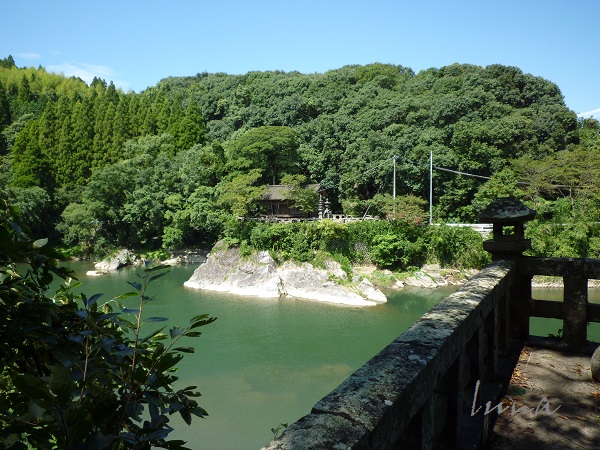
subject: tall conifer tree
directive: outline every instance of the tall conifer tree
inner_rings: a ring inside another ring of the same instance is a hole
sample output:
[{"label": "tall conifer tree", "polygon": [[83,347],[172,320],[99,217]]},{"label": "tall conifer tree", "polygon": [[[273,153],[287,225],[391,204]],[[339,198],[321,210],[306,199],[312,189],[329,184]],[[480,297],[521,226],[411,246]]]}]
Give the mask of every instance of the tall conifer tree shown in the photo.
[{"label": "tall conifer tree", "polygon": [[0,155],[5,153],[7,149],[7,143],[2,132],[5,128],[9,126],[11,122],[11,118],[10,107],[4,88],[0,80]]}]

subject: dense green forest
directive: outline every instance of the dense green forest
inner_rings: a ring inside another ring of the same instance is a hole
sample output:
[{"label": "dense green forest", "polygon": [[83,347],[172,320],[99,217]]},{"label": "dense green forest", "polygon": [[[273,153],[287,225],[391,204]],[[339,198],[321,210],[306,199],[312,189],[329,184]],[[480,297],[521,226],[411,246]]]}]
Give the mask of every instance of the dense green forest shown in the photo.
[{"label": "dense green forest", "polygon": [[594,119],[579,120],[565,105],[559,87],[550,81],[503,65],[478,66],[455,64],[414,73],[410,68],[386,64],[354,65],[322,73],[252,72],[242,75],[200,73],[192,77],[169,77],[140,93],[124,92],[97,78],[89,86],[80,79],[48,73],[44,68],[17,68],[11,56],[0,61],[0,195],[19,207],[22,219],[29,225],[34,236],[44,236],[80,255],[98,254],[119,246],[154,249],[212,245],[219,237],[235,235],[241,229],[236,217],[255,215],[256,201],[267,185],[287,181],[319,183],[328,190],[335,211],[360,216],[369,208],[371,213],[389,216],[393,159],[396,163],[397,209],[408,213],[395,218],[419,224],[429,197],[429,156],[433,153],[433,217],[436,222],[472,222],[492,198],[514,194],[539,211],[539,217],[528,230],[535,239],[533,252],[564,256],[599,256],[600,234],[593,223],[599,220],[600,124]]}]

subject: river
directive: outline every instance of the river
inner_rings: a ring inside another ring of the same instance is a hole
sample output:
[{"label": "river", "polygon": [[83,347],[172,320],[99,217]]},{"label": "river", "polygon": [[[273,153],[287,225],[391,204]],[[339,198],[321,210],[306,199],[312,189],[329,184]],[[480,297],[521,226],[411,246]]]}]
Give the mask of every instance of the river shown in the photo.
[{"label": "river", "polygon": [[[194,418],[190,428],[177,416],[171,421],[175,430],[169,438],[185,439],[191,449],[219,450],[258,449],[273,437],[272,429],[283,423],[290,423],[307,414],[315,403],[411,325],[423,314],[455,289],[418,290],[408,289],[386,293],[389,303],[372,307],[350,307],[296,299],[273,299],[241,297],[188,289],[182,285],[190,277],[197,264],[172,267],[168,275],[150,286],[149,295],[156,295],[156,300],[148,304],[147,315],[169,316],[171,324],[187,325],[192,316],[205,313],[218,318],[214,323],[199,329],[204,334],[182,345],[195,345],[195,354],[186,354],[179,367],[180,387],[196,385],[203,394],[198,403],[208,411],[209,417],[202,419]],[[128,268],[100,277],[86,277],[85,272],[94,267],[85,263],[69,263],[83,283],[82,290],[88,295],[103,293],[105,300],[132,290],[126,281],[136,281],[136,268]],[[556,323],[548,323],[550,328],[537,324],[535,328],[543,329],[542,335],[557,331]],[[135,298],[128,300],[134,308]],[[147,324],[148,332],[154,324]]]}]

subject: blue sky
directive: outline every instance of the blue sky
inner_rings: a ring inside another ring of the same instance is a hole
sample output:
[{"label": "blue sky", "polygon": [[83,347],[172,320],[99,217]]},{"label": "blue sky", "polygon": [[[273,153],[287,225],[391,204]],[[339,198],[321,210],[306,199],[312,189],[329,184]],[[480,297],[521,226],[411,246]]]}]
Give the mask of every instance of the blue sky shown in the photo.
[{"label": "blue sky", "polygon": [[519,67],[523,71],[555,82],[564,94],[566,105],[576,112],[600,117],[600,0],[532,0],[431,0],[424,2],[397,0],[333,0],[273,1],[131,0],[91,2],[87,1],[5,0],[1,8],[3,18],[0,30],[0,58],[12,55],[19,67],[41,65],[50,71],[78,76],[89,83],[95,75],[124,89],[139,92],[168,76],[190,76],[201,72],[239,74],[255,71],[276,70],[321,73],[351,64],[388,63],[409,67],[415,71],[457,63],[465,63],[483,66],[495,63]]}]

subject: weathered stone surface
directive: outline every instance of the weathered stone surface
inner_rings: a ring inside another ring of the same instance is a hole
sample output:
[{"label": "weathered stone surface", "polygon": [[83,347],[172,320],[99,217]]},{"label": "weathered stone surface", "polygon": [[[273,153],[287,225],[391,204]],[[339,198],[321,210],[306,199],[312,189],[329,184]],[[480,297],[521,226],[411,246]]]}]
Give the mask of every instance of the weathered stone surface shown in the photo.
[{"label": "weathered stone surface", "polygon": [[387,300],[386,296],[379,290],[375,288],[371,282],[364,277],[358,285],[358,289],[365,298],[378,302],[386,302]]},{"label": "weathered stone surface", "polygon": [[438,285],[431,276],[422,271],[418,271],[411,276],[407,278],[403,281],[404,285],[407,286],[425,288],[434,288],[438,287]]},{"label": "weathered stone surface", "polygon": [[387,301],[385,295],[367,283],[356,289],[338,284],[335,278],[347,278],[340,265],[332,261],[325,265],[333,271],[318,269],[307,263],[300,265],[288,262],[278,267],[267,251],[258,252],[246,258],[240,257],[237,247],[212,251],[208,256],[207,261],[199,266],[190,279],[184,283],[186,287],[226,292],[240,295],[266,297],[294,297],[355,306],[370,306]]},{"label": "weathered stone surface", "polygon": [[321,414],[309,414],[287,428],[281,437],[271,442],[260,450],[322,450],[327,449],[338,450],[355,449],[361,447],[366,449],[368,445],[367,438],[368,434],[362,426],[346,418],[335,415]]},{"label": "weathered stone surface", "polygon": [[174,265],[185,264],[202,263],[206,261],[207,252],[206,251],[191,249],[182,250],[171,252],[170,258],[169,258],[160,262],[163,264]]},{"label": "weathered stone surface", "polygon": [[[107,258],[95,264],[96,271],[89,271],[94,273],[97,275],[106,272],[117,270],[125,266],[129,265],[133,263],[135,258],[133,254],[127,249],[121,249],[117,254]],[[91,273],[88,274],[92,275]]]},{"label": "weathered stone surface", "polygon": [[491,223],[512,223],[516,221],[522,222],[532,220],[536,215],[536,211],[529,208],[519,200],[513,197],[500,197],[489,205],[479,214],[478,219],[480,222]]},{"label": "weathered stone surface", "polygon": [[324,262],[325,268],[327,272],[341,279],[346,279],[347,275],[345,271],[343,270],[341,266],[337,261],[328,260]]},{"label": "weathered stone surface", "polygon": [[240,256],[238,248],[227,248],[227,249],[215,251],[208,255],[207,261],[199,266],[191,277],[184,285],[193,288],[227,292],[239,295],[269,297],[279,297],[284,294],[274,261],[267,252],[259,252],[245,259]]},{"label": "weathered stone surface", "polygon": [[591,359],[591,368],[592,378],[597,381],[600,382],[600,345],[594,352]]}]

